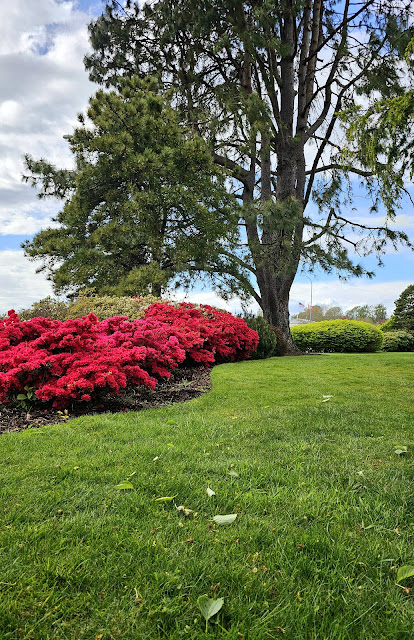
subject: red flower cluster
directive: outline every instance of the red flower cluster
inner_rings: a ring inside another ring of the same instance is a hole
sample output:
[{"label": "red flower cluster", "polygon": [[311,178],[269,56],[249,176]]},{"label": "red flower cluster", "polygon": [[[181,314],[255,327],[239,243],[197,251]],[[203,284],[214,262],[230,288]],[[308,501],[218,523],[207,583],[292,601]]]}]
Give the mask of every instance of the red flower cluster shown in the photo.
[{"label": "red flower cluster", "polygon": [[10,311],[6,320],[0,320],[0,403],[13,399],[27,387],[32,387],[38,400],[52,402],[53,407],[62,408],[74,402],[101,401],[105,395],[116,395],[129,386],[146,386],[154,389],[158,380],[170,376],[172,370],[184,362],[208,366],[216,362],[245,358],[256,348],[258,341],[257,333],[248,328],[244,321],[207,306],[198,308],[185,304],[176,306],[166,303],[155,303],[148,308],[144,318],[130,322],[126,317],[115,317],[99,322],[94,314],[63,322],[40,317],[22,323],[14,311]]}]

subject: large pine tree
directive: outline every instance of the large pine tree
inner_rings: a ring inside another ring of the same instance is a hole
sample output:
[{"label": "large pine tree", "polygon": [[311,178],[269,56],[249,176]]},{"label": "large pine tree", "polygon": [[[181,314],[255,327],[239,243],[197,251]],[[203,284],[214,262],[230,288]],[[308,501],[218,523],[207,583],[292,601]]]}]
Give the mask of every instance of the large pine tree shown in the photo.
[{"label": "large pine tree", "polygon": [[54,284],[55,291],[74,294],[80,289],[93,288],[98,293],[114,293],[120,295],[141,295],[149,292],[159,297],[170,285],[187,286],[198,277],[214,276],[245,281],[245,289],[251,285],[231,257],[232,248],[237,237],[237,216],[234,212],[234,203],[224,187],[225,174],[216,169],[205,141],[189,127],[184,127],[178,122],[177,113],[169,104],[172,97],[159,94],[157,80],[149,78],[126,77],[119,82],[116,91],[99,91],[90,101],[87,117],[80,115],[81,124],[68,138],[75,160],[75,170],[57,169],[45,161],[25,158],[29,173],[24,179],[40,189],[40,197],[59,197],[65,202],[52,228],[44,229],[23,245],[28,257],[42,262],[41,270],[45,270]]}]

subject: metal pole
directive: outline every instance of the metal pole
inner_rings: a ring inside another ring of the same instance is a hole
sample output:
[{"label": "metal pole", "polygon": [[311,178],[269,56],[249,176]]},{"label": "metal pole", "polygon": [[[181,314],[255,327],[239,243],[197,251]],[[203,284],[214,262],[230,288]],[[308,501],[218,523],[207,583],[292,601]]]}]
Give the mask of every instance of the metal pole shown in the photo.
[{"label": "metal pole", "polygon": [[309,321],[312,322],[312,316],[313,298],[312,283],[312,279],[304,274],[302,274],[302,275],[310,280],[310,306]]}]

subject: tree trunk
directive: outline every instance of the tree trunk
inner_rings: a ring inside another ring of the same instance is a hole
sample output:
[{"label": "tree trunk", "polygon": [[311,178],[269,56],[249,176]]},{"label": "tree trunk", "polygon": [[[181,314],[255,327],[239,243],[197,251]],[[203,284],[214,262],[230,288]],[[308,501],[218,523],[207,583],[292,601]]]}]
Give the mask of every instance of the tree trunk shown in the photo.
[{"label": "tree trunk", "polygon": [[[277,220],[264,221],[259,251],[251,245],[250,249],[257,267],[257,280],[262,303],[261,305],[264,317],[275,329],[278,338],[280,355],[297,350],[290,331],[289,314],[289,300],[291,287],[299,265],[301,251],[303,227],[303,209],[301,205],[301,193],[297,193],[297,187],[302,181],[298,179],[303,163],[301,149],[289,143],[285,148],[278,150],[277,187],[273,197],[280,208],[277,213]],[[266,161],[263,147],[262,146],[261,163],[261,174],[262,184],[261,199],[263,203],[269,203],[272,199],[270,184],[270,162]],[[291,206],[293,201],[297,204]]]}]

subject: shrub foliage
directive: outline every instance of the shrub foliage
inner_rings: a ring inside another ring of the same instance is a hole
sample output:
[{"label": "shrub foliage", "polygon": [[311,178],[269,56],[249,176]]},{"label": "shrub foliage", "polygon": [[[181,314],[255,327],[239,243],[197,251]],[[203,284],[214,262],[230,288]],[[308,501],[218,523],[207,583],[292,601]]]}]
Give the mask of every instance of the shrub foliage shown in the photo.
[{"label": "shrub foliage", "polygon": [[385,333],[396,330],[394,317],[393,314],[390,318],[380,325],[379,326],[380,330]]},{"label": "shrub foliage", "polygon": [[64,408],[74,403],[103,401],[107,396],[116,395],[129,387],[143,385],[154,389],[159,379],[168,379],[172,370],[181,364],[209,366],[215,363],[247,358],[257,347],[259,336],[242,321],[228,313],[205,306],[198,308],[188,304],[155,303],[149,306],[141,319],[130,320],[122,315],[100,321],[94,314],[64,321],[40,317],[22,322],[14,311],[10,311],[6,320],[0,320],[0,402],[12,401],[28,388],[32,390],[37,400],[51,403],[55,408]]},{"label": "shrub foliage", "polygon": [[259,343],[256,350],[251,353],[250,358],[253,359],[264,359],[275,355],[275,352],[277,341],[276,335],[268,322],[261,316],[254,317],[252,316],[248,316],[244,318],[247,325],[258,333],[259,337]]},{"label": "shrub foliage", "polygon": [[385,333],[382,348],[383,351],[392,352],[409,352],[414,351],[414,333],[406,331],[391,331]]},{"label": "shrub foliage", "polygon": [[34,303],[31,307],[17,311],[20,320],[28,320],[39,317],[51,318],[53,320],[65,320],[82,317],[92,313],[100,320],[107,319],[116,316],[126,316],[133,321],[144,316],[144,309],[160,299],[150,295],[142,297],[136,297],[101,295],[97,295],[89,291],[80,293],[74,301],[60,301],[50,296]]},{"label": "shrub foliage", "polygon": [[144,310],[150,305],[160,300],[154,296],[150,295],[142,297],[136,297],[101,295],[102,296],[80,293],[76,299],[68,304],[65,319],[76,318],[93,313],[100,320],[108,319],[117,316],[126,316],[131,320],[142,318],[144,315]]},{"label": "shrub foliage", "polygon": [[339,353],[344,352],[373,352],[377,351],[381,348],[383,340],[383,334],[378,327],[362,321],[336,320],[332,321],[325,321],[292,327],[292,335],[295,343],[298,348],[303,351]]}]

